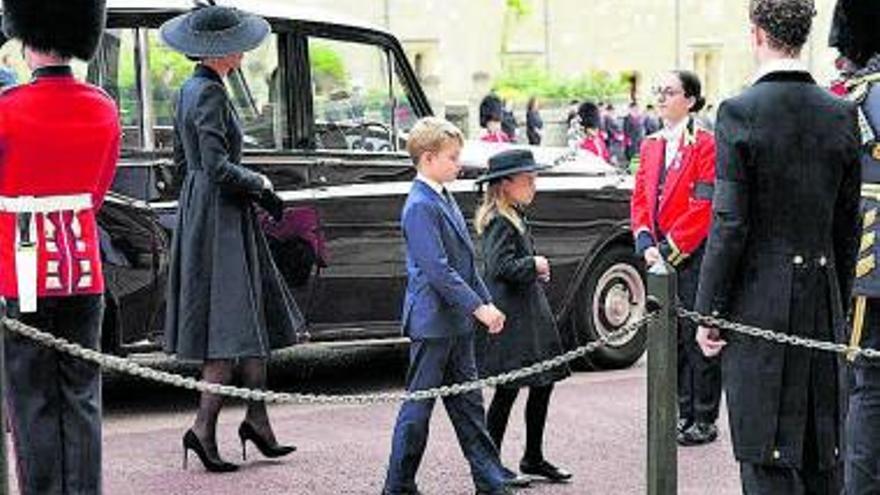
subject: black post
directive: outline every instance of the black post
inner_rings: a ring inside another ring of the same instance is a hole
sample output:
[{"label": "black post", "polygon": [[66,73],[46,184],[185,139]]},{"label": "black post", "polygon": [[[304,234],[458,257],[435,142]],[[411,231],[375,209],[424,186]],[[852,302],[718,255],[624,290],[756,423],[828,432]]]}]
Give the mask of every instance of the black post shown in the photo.
[{"label": "black post", "polygon": [[677,495],[677,453],[676,434],[677,412],[677,318],[675,307],[677,298],[676,275],[674,269],[664,263],[660,263],[653,266],[648,273],[649,306],[659,306],[659,315],[648,324],[648,409],[648,444],[647,477],[648,495]]}]

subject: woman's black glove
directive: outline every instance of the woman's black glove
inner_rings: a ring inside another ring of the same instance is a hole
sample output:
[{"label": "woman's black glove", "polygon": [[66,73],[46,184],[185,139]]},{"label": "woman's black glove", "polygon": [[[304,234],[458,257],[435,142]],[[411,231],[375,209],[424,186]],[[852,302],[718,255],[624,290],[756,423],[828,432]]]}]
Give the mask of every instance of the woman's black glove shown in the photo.
[{"label": "woman's black glove", "polygon": [[270,214],[274,221],[279,221],[282,219],[284,210],[283,200],[273,191],[269,189],[263,189],[256,200],[257,204]]}]

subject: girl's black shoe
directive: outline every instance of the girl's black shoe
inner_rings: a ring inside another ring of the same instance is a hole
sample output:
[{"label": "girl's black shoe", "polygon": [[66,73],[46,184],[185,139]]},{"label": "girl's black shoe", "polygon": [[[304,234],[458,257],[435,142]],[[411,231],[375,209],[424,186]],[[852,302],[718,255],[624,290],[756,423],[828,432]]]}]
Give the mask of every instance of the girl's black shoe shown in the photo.
[{"label": "girl's black shoe", "polygon": [[295,451],[297,447],[291,446],[281,445],[277,443],[271,444],[256,431],[247,421],[241,423],[238,432],[242,447],[242,459],[246,461],[246,440],[250,440],[266,458],[277,458],[285,456]]},{"label": "girl's black shoe", "polygon": [[212,458],[208,453],[198,437],[190,428],[185,434],[182,441],[184,454],[183,461],[183,468],[186,469],[188,462],[188,450],[194,451],[207,471],[212,472],[232,472],[238,469],[237,465],[227,462],[218,457]]},{"label": "girl's black shoe", "polygon": [[557,467],[545,460],[533,461],[523,459],[520,464],[520,472],[524,474],[543,477],[552,482],[564,482],[572,479],[572,474],[564,470]]}]

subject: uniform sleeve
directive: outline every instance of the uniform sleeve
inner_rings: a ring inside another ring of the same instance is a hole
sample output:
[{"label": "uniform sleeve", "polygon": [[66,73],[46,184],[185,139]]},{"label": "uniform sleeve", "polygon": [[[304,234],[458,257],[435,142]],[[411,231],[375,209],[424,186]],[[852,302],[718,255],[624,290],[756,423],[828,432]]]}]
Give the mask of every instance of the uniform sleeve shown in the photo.
[{"label": "uniform sleeve", "polygon": [[716,154],[715,143],[713,139],[707,139],[698,146],[694,157],[697,174],[692,185],[687,209],[677,218],[667,234],[661,249],[666,258],[674,267],[682,262],[705,241],[708,235],[712,217],[712,197],[714,193],[715,175],[715,162]]},{"label": "uniform sleeve", "polygon": [[636,173],[634,188],[631,198],[631,229],[635,240],[636,252],[640,255],[648,248],[655,245],[655,240],[651,232],[653,230],[650,224],[648,197],[646,188],[647,162],[644,158],[647,142],[647,140],[641,144],[640,157],[640,165]]},{"label": "uniform sleeve", "polygon": [[107,111],[112,114],[110,120],[112,129],[108,134],[110,140],[101,170],[101,174],[98,181],[96,190],[93,194],[93,203],[95,210],[100,209],[106,195],[112,185],[115,175],[119,158],[121,142],[121,126],[117,108],[114,103],[111,110]]},{"label": "uniform sleeve", "polygon": [[507,219],[501,216],[496,216],[488,225],[482,237],[482,244],[484,260],[486,267],[486,277],[496,279],[515,285],[527,285],[533,283],[538,277],[533,255],[523,256],[516,250],[518,233],[515,226]]},{"label": "uniform sleeve", "polygon": [[449,304],[470,314],[483,304],[483,299],[465,282],[461,276],[450,264],[437,226],[442,222],[439,211],[427,203],[414,203],[405,211],[402,222],[407,252],[418,268],[425,274],[428,284]]},{"label": "uniform sleeve", "polygon": [[262,179],[258,174],[238,164],[230,163],[228,154],[229,146],[227,138],[227,97],[222,88],[216,84],[207,84],[199,96],[196,106],[193,110],[195,126],[197,130],[201,164],[214,182],[224,188],[234,192],[242,192],[259,193],[263,187]]},{"label": "uniform sleeve", "polygon": [[848,305],[858,251],[860,231],[859,206],[860,202],[861,167],[860,148],[860,134],[857,113],[857,109],[854,105],[850,110],[850,124],[846,137],[847,141],[846,154],[841,185],[836,201],[834,215],[834,255],[840,293],[843,303]]},{"label": "uniform sleeve", "polygon": [[747,165],[749,161],[747,115],[729,100],[719,107],[716,129],[716,177],[712,208],[712,223],[705,253],[700,272],[700,280],[695,309],[702,314],[725,313],[728,289],[735,271],[738,267],[749,235],[749,217],[750,171]]}]

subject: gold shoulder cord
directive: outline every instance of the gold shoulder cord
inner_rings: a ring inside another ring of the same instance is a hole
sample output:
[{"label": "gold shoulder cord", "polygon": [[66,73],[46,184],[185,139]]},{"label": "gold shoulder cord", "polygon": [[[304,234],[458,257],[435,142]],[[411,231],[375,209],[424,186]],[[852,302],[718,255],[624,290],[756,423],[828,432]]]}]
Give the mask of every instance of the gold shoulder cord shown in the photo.
[{"label": "gold shoulder cord", "polygon": [[[850,346],[854,348],[860,346],[863,331],[866,306],[866,296],[858,296],[855,301],[855,304],[853,318],[853,330],[850,341]],[[847,357],[848,361],[854,361],[856,356],[854,352],[850,351]]]}]

